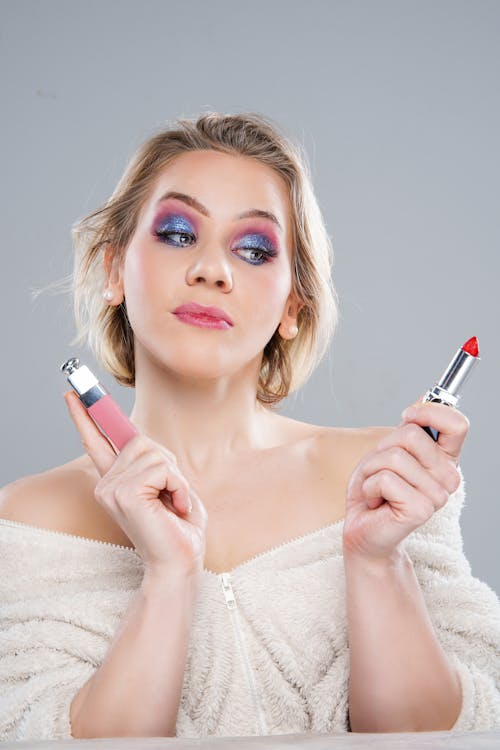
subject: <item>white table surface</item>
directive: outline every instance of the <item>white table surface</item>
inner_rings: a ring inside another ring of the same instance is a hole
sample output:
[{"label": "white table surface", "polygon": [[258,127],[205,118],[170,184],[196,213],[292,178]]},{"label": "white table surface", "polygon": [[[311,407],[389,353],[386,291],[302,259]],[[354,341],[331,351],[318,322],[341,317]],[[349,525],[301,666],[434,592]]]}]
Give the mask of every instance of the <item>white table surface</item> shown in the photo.
[{"label": "white table surface", "polygon": [[279,750],[304,748],[304,750],[329,750],[333,748],[341,750],[408,750],[500,750],[500,729],[496,730],[467,732],[454,732],[382,733],[295,734],[254,737],[211,737],[200,739],[176,738],[108,738],[77,740],[50,740],[11,742],[0,742],[0,750],[82,750],[220,750],[227,750],[231,747],[240,750]]}]

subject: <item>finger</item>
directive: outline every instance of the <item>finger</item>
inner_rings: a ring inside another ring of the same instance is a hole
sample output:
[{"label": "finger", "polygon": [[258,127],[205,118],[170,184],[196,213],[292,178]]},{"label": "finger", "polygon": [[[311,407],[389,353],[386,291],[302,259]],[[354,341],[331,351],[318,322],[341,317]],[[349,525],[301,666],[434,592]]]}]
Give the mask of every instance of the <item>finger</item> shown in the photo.
[{"label": "finger", "polygon": [[101,477],[109,470],[116,460],[116,454],[111,444],[99,429],[74,391],[68,391],[64,393],[64,399],[68,408],[71,418],[80,435],[83,447],[92,460]]},{"label": "finger", "polygon": [[139,434],[130,440],[116,457],[113,465],[107,473],[105,485],[106,493],[115,498],[119,495],[123,498],[122,502],[127,503],[128,497],[134,498],[140,496],[148,500],[160,500],[171,510],[185,512],[190,505],[188,494],[189,487],[187,481],[175,461],[175,456],[160,446],[143,434]]},{"label": "finger", "polygon": [[377,444],[374,453],[396,446],[400,446],[413,456],[425,468],[429,470],[436,466],[441,459],[443,453],[438,445],[422,430],[420,426],[412,422],[403,421],[400,425],[381,439]]},{"label": "finger", "polygon": [[[459,486],[461,479],[455,461],[448,456],[440,446],[415,423],[406,423],[396,428],[378,443],[375,451],[368,455],[367,460],[370,460],[379,453],[392,449],[402,449],[412,456],[421,467],[431,475],[433,479],[449,491],[454,492]],[[393,455],[390,459],[395,465],[403,459]]]},{"label": "finger", "polygon": [[425,469],[412,455],[399,445],[395,445],[370,455],[363,463],[361,469],[363,480],[380,471],[391,471],[433,501],[435,507],[442,507],[446,502],[450,493],[456,489],[455,471],[453,468],[453,476],[449,468],[449,459],[445,459],[445,465],[441,461],[435,472]]},{"label": "finger", "polygon": [[204,505],[197,493],[196,493],[190,485],[188,492],[190,500],[192,504],[189,513],[189,518],[202,528],[206,528],[208,521],[208,514]]},{"label": "finger", "polygon": [[129,464],[124,472],[119,469],[120,459],[116,460],[115,465],[119,474],[120,482],[134,484],[140,488],[151,488],[151,499],[160,499],[170,508],[182,513],[188,513],[191,505],[191,500],[189,496],[189,487],[187,481],[177,466],[169,459],[155,452],[140,454]]},{"label": "finger", "polygon": [[189,514],[192,509],[192,504],[189,492],[189,488],[186,480],[176,471],[169,470],[168,471],[168,475],[165,479],[165,483],[163,491],[168,493],[176,510],[184,514]]},{"label": "finger", "polygon": [[414,528],[426,522],[433,514],[436,508],[430,498],[424,495],[408,484],[400,477],[390,472],[382,471],[366,479],[363,488],[369,507],[377,507],[380,499],[386,500],[397,519],[402,522],[407,522],[411,519]]},{"label": "finger", "polygon": [[470,426],[468,418],[456,408],[440,403],[429,401],[412,405],[402,417],[404,423],[412,422],[421,426],[433,427],[439,432],[438,445],[457,463]]}]

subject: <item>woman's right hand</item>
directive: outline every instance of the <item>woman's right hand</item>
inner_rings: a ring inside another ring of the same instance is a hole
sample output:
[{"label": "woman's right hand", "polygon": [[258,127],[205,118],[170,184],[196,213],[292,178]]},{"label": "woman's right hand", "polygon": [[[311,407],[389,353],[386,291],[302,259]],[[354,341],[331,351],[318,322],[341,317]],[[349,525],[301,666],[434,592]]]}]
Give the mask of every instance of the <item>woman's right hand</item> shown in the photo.
[{"label": "woman's right hand", "polygon": [[83,446],[95,465],[101,477],[95,488],[95,498],[123,530],[144,562],[145,572],[160,576],[175,573],[191,576],[203,570],[207,516],[205,507],[178,468],[175,455],[142,433],[134,436],[117,455],[110,443],[101,432],[74,391],[66,391],[64,398],[72,419],[81,436]]}]

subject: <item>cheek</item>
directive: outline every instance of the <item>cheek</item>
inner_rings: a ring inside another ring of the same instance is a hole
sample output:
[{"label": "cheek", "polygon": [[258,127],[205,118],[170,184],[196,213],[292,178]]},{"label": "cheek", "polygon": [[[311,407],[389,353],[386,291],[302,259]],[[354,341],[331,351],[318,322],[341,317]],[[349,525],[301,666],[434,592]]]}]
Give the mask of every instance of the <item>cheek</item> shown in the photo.
[{"label": "cheek", "polygon": [[127,311],[132,327],[138,335],[142,331],[151,330],[151,326],[155,327],[162,319],[165,310],[168,306],[169,291],[166,287],[166,275],[157,266],[153,254],[142,252],[135,252],[133,247],[130,247],[126,257],[123,280]]},{"label": "cheek", "polygon": [[262,310],[268,316],[280,318],[282,313],[283,307],[290,292],[291,286],[291,278],[290,274],[284,271],[277,274],[270,274],[261,280],[259,294]]},{"label": "cheek", "polygon": [[248,319],[254,323],[248,329],[255,338],[256,344],[260,347],[264,346],[271,338],[279,325],[291,287],[291,275],[286,273],[286,268],[283,273],[262,275],[256,288],[247,313]]},{"label": "cheek", "polygon": [[137,251],[137,249],[132,245],[128,250],[126,257],[124,269],[124,276],[125,296],[128,297],[140,294],[151,293],[152,286],[159,277],[154,266],[154,262],[152,254]]}]

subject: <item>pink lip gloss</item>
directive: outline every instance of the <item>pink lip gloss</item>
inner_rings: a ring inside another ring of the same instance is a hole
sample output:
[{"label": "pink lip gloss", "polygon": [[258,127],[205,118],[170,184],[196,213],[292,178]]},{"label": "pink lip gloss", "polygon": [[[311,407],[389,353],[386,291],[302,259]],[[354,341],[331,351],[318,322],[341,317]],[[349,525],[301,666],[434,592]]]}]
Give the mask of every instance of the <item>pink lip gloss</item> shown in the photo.
[{"label": "pink lip gloss", "polygon": [[140,433],[86,365],[80,365],[79,358],[70,358],[60,368],[66,375],[68,381],[75,391],[90,415],[99,428],[111,442],[118,453],[131,438]]},{"label": "pink lip gloss", "polygon": [[232,327],[227,321],[200,314],[189,313],[177,313],[175,314],[178,319],[189,324],[205,328],[220,329],[228,329]]}]

